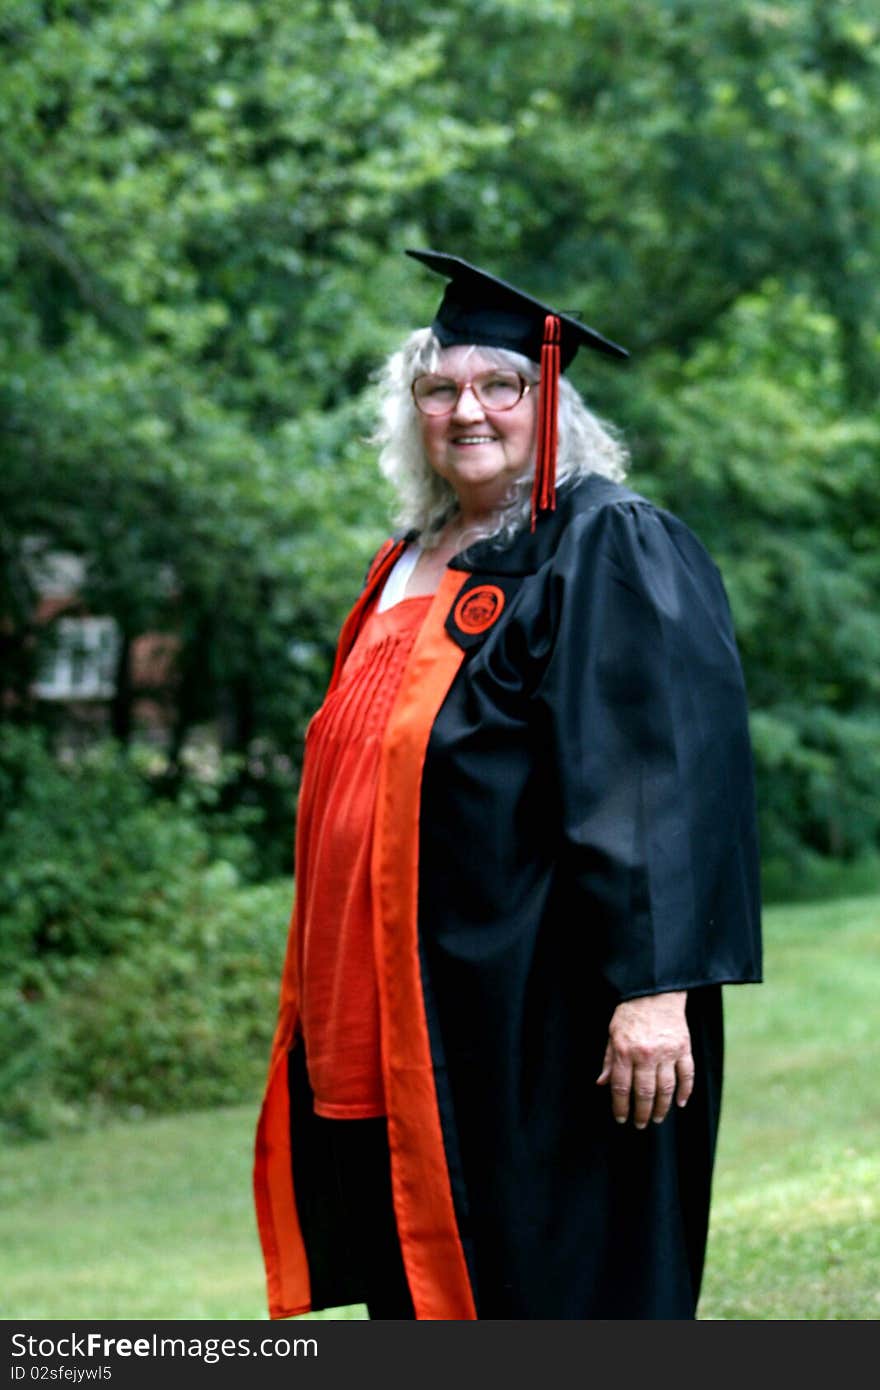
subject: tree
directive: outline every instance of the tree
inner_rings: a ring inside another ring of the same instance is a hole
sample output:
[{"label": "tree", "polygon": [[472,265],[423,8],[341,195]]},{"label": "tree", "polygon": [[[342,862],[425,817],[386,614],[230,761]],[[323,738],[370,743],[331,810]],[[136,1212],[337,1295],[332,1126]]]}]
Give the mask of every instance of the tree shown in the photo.
[{"label": "tree", "polygon": [[[871,792],[880,759],[876,704],[880,646],[875,356],[878,343],[878,21],[869,0],[706,6],[675,0],[483,0],[417,9],[397,3],[141,0],[125,5],[15,1],[0,20],[5,59],[0,124],[4,266],[9,286],[0,296],[5,454],[1,480],[4,637],[20,713],[35,650],[24,539],[79,552],[87,562],[86,601],[115,617],[125,638],[154,625],[180,637],[174,752],[196,722],[219,717],[227,746],[254,767],[283,766],[320,696],[338,623],[374,546],[383,538],[391,498],[376,479],[369,445],[371,372],[388,348],[431,313],[440,285],[400,255],[407,244],[455,251],[583,317],[634,351],[628,368],[578,360],[572,373],[597,409],[623,425],[634,455],[633,485],[681,513],[720,561],[731,595],[751,693],[767,854],[852,854],[877,844],[880,816]],[[115,727],[127,730],[123,680]],[[295,766],[282,774],[287,814]]]}]

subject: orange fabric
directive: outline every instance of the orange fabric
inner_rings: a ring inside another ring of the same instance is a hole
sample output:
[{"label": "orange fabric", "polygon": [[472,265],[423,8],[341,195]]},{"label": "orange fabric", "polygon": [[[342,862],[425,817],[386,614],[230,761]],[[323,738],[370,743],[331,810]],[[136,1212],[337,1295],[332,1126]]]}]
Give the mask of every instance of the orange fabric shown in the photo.
[{"label": "orange fabric", "polygon": [[[292,1153],[289,1124],[288,1053],[296,1044],[299,1020],[297,965],[297,910],[294,902],[280,989],[279,1014],[268,1066],[268,1075],[256,1133],[253,1176],[256,1217],[266,1273],[269,1316],[275,1320],[298,1315],[311,1310],[311,1292],[308,1265],[297,1214],[292,1182]],[[407,543],[387,541],[374,560],[364,588],[341,630],[334,669],[328,692],[334,689],[366,614]]]},{"label": "orange fabric", "polygon": [[395,541],[389,540],[384,543],[371,564],[363,590],[343,625],[338,643],[334,666],[327,694],[334,690],[339,680],[345,662],[376,596],[380,591],[394,566],[406,548],[406,540]]},{"label": "orange fabric", "polygon": [[259,1119],[255,1152],[254,1187],[258,1227],[265,1260],[269,1313],[272,1318],[288,1317],[307,1312],[311,1309],[310,1279],[307,1259],[298,1219],[291,1180],[291,1159],[287,1073],[287,1049],[279,1053],[271,1070]]},{"label": "orange fabric", "polygon": [[382,1026],[382,1056],[392,1167],[392,1187],[401,1249],[418,1320],[468,1320],[477,1317],[455,1215],[441,1129],[421,980],[418,944],[418,862],[421,778],[430,730],[465,654],[446,633],[444,623],[456,596],[468,575],[447,569],[414,646],[385,735],[377,803],[373,861],[374,915]]},{"label": "orange fabric", "polygon": [[386,1114],[381,1068],[379,1003],[374,952],[371,856],[382,738],[410,651],[432,601],[430,596],[405,599],[380,613],[373,608],[363,625],[334,688],[309,724],[298,810],[296,880],[299,908],[298,969],[302,1026],[315,1112],[328,1119],[364,1119]]},{"label": "orange fabric", "polygon": [[[474,1320],[476,1313],[454,1211],[439,1116],[419,968],[417,923],[419,807],[422,768],[430,729],[464,656],[444,631],[445,620],[467,573],[446,571],[412,651],[383,741],[373,849],[374,924],[382,1031],[382,1070],[388,1110],[394,1202],[403,1256],[418,1319]],[[258,1224],[266,1272],[270,1318],[277,1319],[303,1314],[312,1308],[309,1274],[292,1188],[287,1062],[299,1028],[295,906],[280,994],[280,1009],[256,1143],[254,1183]],[[405,546],[400,542],[381,551],[364,591],[343,627],[330,690],[334,689],[372,601]]]}]

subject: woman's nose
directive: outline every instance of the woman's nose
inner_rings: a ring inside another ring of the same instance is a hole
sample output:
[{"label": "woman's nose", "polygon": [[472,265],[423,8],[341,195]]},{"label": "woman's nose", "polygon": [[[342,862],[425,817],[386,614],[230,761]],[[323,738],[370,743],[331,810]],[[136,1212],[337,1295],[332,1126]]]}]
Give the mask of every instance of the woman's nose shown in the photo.
[{"label": "woman's nose", "polygon": [[460,391],[453,414],[454,418],[468,420],[484,418],[484,411],[470,384],[466,384]]}]

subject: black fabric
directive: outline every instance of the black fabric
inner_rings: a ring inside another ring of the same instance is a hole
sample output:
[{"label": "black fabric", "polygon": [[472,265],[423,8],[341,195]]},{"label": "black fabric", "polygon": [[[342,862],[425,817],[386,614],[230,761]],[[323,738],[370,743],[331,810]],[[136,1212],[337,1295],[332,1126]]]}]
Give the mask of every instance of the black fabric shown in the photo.
[{"label": "black fabric", "polygon": [[366,1304],[370,1319],[413,1319],[414,1312],[402,1259],[393,1208],[386,1120],[382,1118],[359,1120],[330,1120],[316,1115],[301,1042],[289,1053],[288,1070],[293,1178],[299,1220],[307,1253],[313,1310]]},{"label": "black fabric", "polygon": [[[591,481],[561,491],[559,511],[537,533],[514,540],[497,571],[489,543],[452,562],[491,583],[505,575],[505,613],[465,655],[466,659],[433,726],[423,775],[420,847],[420,923],[423,969],[441,1111],[452,1166],[463,1175],[454,1185],[460,1231],[472,1261],[480,1317],[693,1318],[702,1269],[722,1076],[721,983],[758,980],[761,972],[759,877],[753,784],[744,688],[724,590],[717,570],[696,538],[676,519],[611,483]],[[698,1078],[689,1106],[643,1132],[613,1122],[607,1088],[596,1088],[612,1012],[620,999],[685,988]]]},{"label": "black fabric", "polygon": [[[433,724],[422,775],[419,862],[419,950],[438,1101],[457,1220],[480,1318],[689,1319],[695,1315],[703,1266],[723,1072],[722,984],[761,979],[759,864],[745,693],[727,601],[717,568],[685,525],[623,487],[594,477],[559,489],[557,510],[504,547],[482,541],[451,562],[504,592],[501,615],[482,632],[462,634],[453,620],[445,630],[464,647],[464,660]],[[697,1079],[689,1105],[642,1131],[613,1122],[608,1088],[597,1088],[611,1015],[620,999],[685,988]],[[318,1127],[306,1113],[293,1135],[295,1187],[321,1307],[362,1300],[340,1295],[356,1261],[330,1247],[340,1231]],[[302,1155],[317,1136],[317,1156]]]},{"label": "black fabric", "polygon": [[351,1234],[326,1124],[313,1112],[314,1099],[308,1079],[304,1047],[299,1040],[288,1054],[288,1081],[292,1174],[298,1217],[308,1260],[312,1308],[318,1310],[329,1307],[348,1306],[365,1302],[366,1292],[363,1274],[352,1246]]},{"label": "black fabric", "polygon": [[354,1263],[360,1274],[366,1306],[371,1319],[414,1319],[414,1311],[401,1254],[393,1208],[386,1119],[340,1120],[316,1117],[317,1126],[324,1131],[329,1144]]}]

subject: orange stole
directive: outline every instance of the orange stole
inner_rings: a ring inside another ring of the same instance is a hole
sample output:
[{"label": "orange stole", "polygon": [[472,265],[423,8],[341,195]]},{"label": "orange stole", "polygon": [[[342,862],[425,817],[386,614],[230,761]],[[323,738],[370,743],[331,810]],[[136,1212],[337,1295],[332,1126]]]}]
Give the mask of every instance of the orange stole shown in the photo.
[{"label": "orange stole", "polygon": [[[442,1136],[421,984],[418,949],[418,849],[421,776],[431,727],[465,655],[445,632],[445,620],[468,574],[447,569],[413,647],[383,740],[372,862],[375,942],[382,1036],[382,1069],[388,1116],[394,1202],[403,1256],[418,1319],[474,1320],[476,1311],[456,1222]],[[295,907],[281,987],[281,1006],[256,1141],[254,1184],[257,1219],[266,1270],[270,1318],[283,1318],[311,1311],[311,1297],[307,1257],[299,1225],[292,1183],[287,1060],[299,1022]],[[404,547],[402,542],[385,550],[344,627],[331,689],[338,679],[370,601]]]}]

